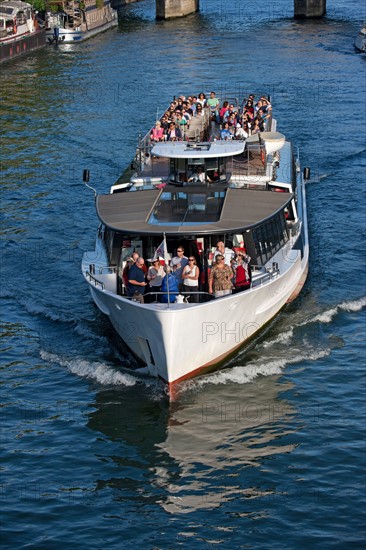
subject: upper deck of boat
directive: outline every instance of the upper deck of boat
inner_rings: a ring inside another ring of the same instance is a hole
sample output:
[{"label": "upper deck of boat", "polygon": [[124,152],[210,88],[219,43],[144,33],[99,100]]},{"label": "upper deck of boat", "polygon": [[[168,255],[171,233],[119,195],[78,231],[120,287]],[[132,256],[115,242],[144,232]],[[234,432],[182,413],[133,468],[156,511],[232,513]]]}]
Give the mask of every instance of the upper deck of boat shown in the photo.
[{"label": "upper deck of boat", "polygon": [[[201,158],[208,159],[218,157],[235,157],[227,166],[227,170],[233,175],[238,174],[243,177],[253,176],[264,176],[266,171],[260,146],[261,140],[259,134],[254,134],[245,139],[222,140],[220,136],[221,125],[216,118],[211,116],[210,109],[205,107],[202,116],[192,116],[187,125],[182,127],[182,141],[174,141],[154,142],[150,139],[153,128],[139,141],[134,162],[136,170],[135,181],[145,182],[151,179],[157,179],[166,177],[170,168],[170,159],[188,159]],[[276,122],[272,117],[272,110],[264,122],[264,132],[276,130]],[[241,109],[237,101],[235,108],[239,114]]]},{"label": "upper deck of boat", "polygon": [[[194,117],[182,140],[153,142],[150,130],[139,144],[138,151],[140,168],[128,183],[117,183],[111,190],[111,194],[97,197],[97,213],[103,224],[113,230],[130,234],[159,234],[163,231],[169,234],[189,233],[196,234],[220,233],[227,231],[250,229],[264,222],[286,207],[293,197],[293,188],[290,184],[292,148],[283,135],[275,132],[266,132],[250,136],[245,139],[219,140],[220,124],[210,116],[210,112],[207,108],[204,117]],[[276,129],[276,123],[271,115],[266,122],[267,130]],[[282,148],[282,160],[278,163],[280,156],[272,157],[276,147]],[[273,178],[287,184],[280,189],[275,188]],[[197,167],[201,168],[202,180],[197,177]],[[288,191],[285,193],[273,193],[273,190]],[[198,134],[192,134],[192,123]],[[197,139],[197,135],[205,137],[205,140]],[[129,191],[121,196],[118,191]],[[267,152],[267,142],[270,146]]]}]

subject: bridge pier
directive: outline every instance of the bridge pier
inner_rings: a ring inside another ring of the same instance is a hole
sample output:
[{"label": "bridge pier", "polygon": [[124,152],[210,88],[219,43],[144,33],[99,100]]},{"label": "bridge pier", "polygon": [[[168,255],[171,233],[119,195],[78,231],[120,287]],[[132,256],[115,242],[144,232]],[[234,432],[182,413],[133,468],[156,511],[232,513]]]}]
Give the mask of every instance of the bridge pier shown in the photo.
[{"label": "bridge pier", "polygon": [[321,17],[325,14],[326,10],[326,0],[294,0],[294,17],[299,19],[304,18],[314,18]]},{"label": "bridge pier", "polygon": [[160,20],[186,16],[187,15],[199,11],[199,0],[156,0],[156,19]]}]

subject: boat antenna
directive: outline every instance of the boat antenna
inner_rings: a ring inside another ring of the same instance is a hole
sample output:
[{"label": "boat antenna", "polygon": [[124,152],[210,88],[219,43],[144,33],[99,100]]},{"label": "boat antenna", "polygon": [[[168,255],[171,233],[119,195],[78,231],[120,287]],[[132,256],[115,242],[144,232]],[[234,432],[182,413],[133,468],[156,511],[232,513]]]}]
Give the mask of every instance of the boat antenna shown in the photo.
[{"label": "boat antenna", "polygon": [[94,192],[94,196],[96,199],[97,194],[96,190],[91,186],[88,184],[90,177],[90,172],[88,169],[84,169],[83,172],[83,181],[86,186]]}]

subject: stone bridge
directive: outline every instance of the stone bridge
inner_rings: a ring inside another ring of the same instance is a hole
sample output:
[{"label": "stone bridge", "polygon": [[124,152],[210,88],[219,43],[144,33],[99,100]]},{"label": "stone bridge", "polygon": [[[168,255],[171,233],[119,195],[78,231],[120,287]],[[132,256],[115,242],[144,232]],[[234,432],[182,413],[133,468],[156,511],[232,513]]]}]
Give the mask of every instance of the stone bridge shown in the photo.
[{"label": "stone bridge", "polygon": [[[199,0],[156,0],[156,18],[160,20],[181,17],[188,15],[195,12],[199,11]],[[326,0],[294,0],[294,18],[310,18],[321,17],[325,14],[326,8]],[[117,8],[124,4],[135,2],[139,0],[112,0],[112,6]]]}]

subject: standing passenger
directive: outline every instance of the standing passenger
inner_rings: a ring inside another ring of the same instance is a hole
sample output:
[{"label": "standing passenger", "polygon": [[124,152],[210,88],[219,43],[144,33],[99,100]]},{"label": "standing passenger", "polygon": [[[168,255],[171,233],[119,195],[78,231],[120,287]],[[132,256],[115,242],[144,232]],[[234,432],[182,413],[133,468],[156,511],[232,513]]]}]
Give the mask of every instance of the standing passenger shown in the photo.
[{"label": "standing passenger", "polygon": [[165,266],[164,270],[166,274],[162,282],[161,290],[164,294],[161,295],[161,299],[162,303],[170,303],[175,302],[178,291],[179,293],[177,280],[170,271],[170,266]]},{"label": "standing passenger", "polygon": [[191,296],[191,300],[194,304],[199,302],[199,297],[197,293],[198,291],[198,282],[200,270],[196,264],[196,260],[192,255],[188,259],[188,264],[184,267],[182,276],[183,280],[183,290],[186,292],[195,292]]},{"label": "standing passenger", "polygon": [[146,285],[144,272],[143,267],[145,263],[143,258],[138,257],[134,265],[131,266],[128,273],[128,296],[132,297],[136,294],[144,294]]},{"label": "standing passenger", "polygon": [[216,258],[216,263],[211,270],[209,277],[209,293],[214,294],[216,298],[230,294],[231,294],[232,290],[232,279],[234,275],[232,270],[229,266],[225,264],[224,257],[222,254],[218,254]]},{"label": "standing passenger", "polygon": [[163,278],[165,274],[163,267],[160,263],[160,259],[152,260],[152,265],[148,268],[147,279],[148,279],[150,288],[152,292],[160,292]]},{"label": "standing passenger", "polygon": [[182,276],[183,270],[188,263],[188,258],[184,254],[184,246],[178,246],[177,250],[177,254],[171,261],[171,266],[173,270],[173,275],[177,281],[179,290],[182,290]]},{"label": "standing passenger", "polygon": [[229,266],[231,265],[231,260],[236,257],[235,256],[235,252],[231,249],[227,247],[225,247],[225,245],[223,241],[219,241],[216,246],[216,250],[215,250],[213,259],[214,263],[217,259],[218,254],[219,255],[223,255],[225,260],[225,264]]}]

